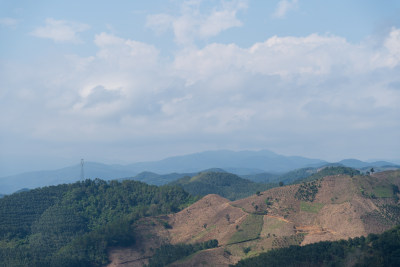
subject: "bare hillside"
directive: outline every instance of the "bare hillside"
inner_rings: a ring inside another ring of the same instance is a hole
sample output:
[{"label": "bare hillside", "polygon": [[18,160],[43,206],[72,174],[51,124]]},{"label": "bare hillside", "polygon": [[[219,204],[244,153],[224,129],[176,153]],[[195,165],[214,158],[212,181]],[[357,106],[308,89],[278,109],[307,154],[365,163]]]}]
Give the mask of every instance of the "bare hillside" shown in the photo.
[{"label": "bare hillside", "polygon": [[219,241],[220,247],[202,251],[171,265],[175,266],[225,266],[235,263],[243,257],[249,257],[270,249],[294,245],[302,245],[327,240],[336,240],[382,232],[399,223],[400,213],[399,200],[400,171],[390,171],[367,176],[350,176],[346,175],[328,176],[318,180],[301,184],[274,188],[253,196],[232,202],[217,195],[208,195],[191,206],[175,214],[157,218],[147,218],[138,225],[142,238],[140,246],[121,250],[115,249],[109,252],[113,262],[109,266],[140,266],[152,255],[152,251],[163,243],[193,243],[215,239]]}]

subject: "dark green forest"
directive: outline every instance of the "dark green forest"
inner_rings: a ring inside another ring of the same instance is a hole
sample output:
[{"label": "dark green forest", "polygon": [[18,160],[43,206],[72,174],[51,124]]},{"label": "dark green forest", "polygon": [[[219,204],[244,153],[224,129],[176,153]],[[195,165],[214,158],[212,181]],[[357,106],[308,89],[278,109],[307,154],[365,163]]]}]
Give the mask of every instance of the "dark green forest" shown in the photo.
[{"label": "dark green forest", "polygon": [[176,186],[151,186],[140,182],[128,180],[120,182],[116,181],[108,182],[98,179],[69,184],[40,188],[5,196],[0,199],[0,266],[100,266],[108,263],[107,248],[111,246],[127,246],[135,243],[135,222],[142,217],[176,212],[192,203],[196,200],[181,188]]},{"label": "dark green forest", "polygon": [[258,256],[241,260],[235,266],[242,267],[240,266],[253,267],[259,266],[272,267],[284,266],[291,267],[348,266],[363,267],[393,267],[400,266],[400,225],[379,235],[371,234],[366,237],[358,237],[350,239],[331,242],[327,241],[311,244],[304,246],[291,246],[287,248],[276,249],[262,254]]}]

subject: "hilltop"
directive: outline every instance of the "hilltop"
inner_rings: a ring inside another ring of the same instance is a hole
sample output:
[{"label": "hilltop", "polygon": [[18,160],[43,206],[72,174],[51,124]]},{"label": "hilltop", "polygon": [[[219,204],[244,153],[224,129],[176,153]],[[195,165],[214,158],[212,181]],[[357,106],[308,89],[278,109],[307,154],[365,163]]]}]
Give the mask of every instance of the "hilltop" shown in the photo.
[{"label": "hilltop", "polygon": [[241,178],[234,174],[223,172],[202,172],[192,177],[186,176],[171,183],[168,185],[176,185],[182,187],[184,190],[192,195],[197,195],[202,196],[210,194],[217,194],[230,200],[234,200],[246,197],[251,195],[258,191],[263,191],[274,186],[260,183],[256,183],[246,179]]},{"label": "hilltop", "polygon": [[[399,189],[400,183],[400,171],[389,171],[370,175],[344,174],[327,176],[315,180],[297,184],[274,188],[233,202],[216,195],[208,195],[180,212],[159,218],[145,218],[139,231],[142,236],[141,250],[149,257],[156,244],[165,242],[173,244],[185,243],[192,244],[217,238],[219,247],[200,251],[190,257],[183,259],[170,266],[194,266],[206,261],[210,265],[218,265],[225,266],[236,263],[241,259],[257,255],[275,248],[282,248],[291,245],[306,245],[321,241],[330,241],[365,236],[371,233],[380,233],[400,223]],[[110,252],[111,266],[117,266],[121,263],[120,259],[131,262],[130,266],[136,266],[133,262],[142,257],[141,265],[147,261],[143,257],[143,253],[138,252],[138,246],[124,249],[113,248]],[[164,227],[158,220],[166,222],[169,227]],[[151,240],[144,238],[149,235],[153,236]],[[127,255],[137,255],[131,257]]]}]

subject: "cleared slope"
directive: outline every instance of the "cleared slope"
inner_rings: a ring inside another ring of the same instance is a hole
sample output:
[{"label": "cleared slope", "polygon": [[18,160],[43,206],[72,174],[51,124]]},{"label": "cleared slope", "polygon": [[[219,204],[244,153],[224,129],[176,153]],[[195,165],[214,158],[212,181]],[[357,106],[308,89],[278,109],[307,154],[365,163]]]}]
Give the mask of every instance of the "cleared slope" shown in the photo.
[{"label": "cleared slope", "polygon": [[[400,171],[389,171],[368,176],[360,176],[342,175],[328,176],[316,181],[270,189],[257,195],[231,202],[217,195],[208,195],[196,203],[176,214],[169,215],[162,218],[173,228],[167,229],[160,224],[150,227],[153,238],[174,244],[181,243],[193,243],[217,238],[221,247],[200,252],[176,263],[171,266],[199,266],[203,264],[225,266],[229,264],[236,263],[239,259],[249,257],[271,249],[299,244],[303,245],[326,240],[331,241],[375,233],[380,233],[399,223],[400,213],[398,189],[400,185]],[[150,249],[145,254],[151,256]],[[142,235],[148,234],[144,229]]]}]

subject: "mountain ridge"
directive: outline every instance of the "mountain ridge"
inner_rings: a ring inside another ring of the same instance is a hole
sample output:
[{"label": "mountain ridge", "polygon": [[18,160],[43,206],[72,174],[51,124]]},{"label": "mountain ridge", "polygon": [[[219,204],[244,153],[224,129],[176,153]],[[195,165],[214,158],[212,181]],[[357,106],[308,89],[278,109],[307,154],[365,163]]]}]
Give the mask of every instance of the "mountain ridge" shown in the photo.
[{"label": "mountain ridge", "polygon": [[[302,168],[311,167],[316,168],[327,165],[333,164],[319,159],[313,159],[297,156],[283,156],[268,150],[248,151],[215,150],[172,157],[157,161],[132,163],[128,165],[108,164],[93,162],[85,162],[84,168],[85,178],[98,178],[106,180],[133,177],[143,172],[152,172],[156,174],[151,179],[147,180],[142,177],[141,181],[159,185],[167,183],[174,179],[182,177],[182,174],[193,174],[211,168],[219,168],[238,175],[254,175],[262,173],[283,173]],[[60,169],[29,172],[8,176],[0,177],[0,194],[9,194],[23,188],[32,188],[74,182],[80,180],[80,164],[66,167]],[[347,160],[348,167],[355,167],[349,163],[356,163],[361,166],[377,167],[371,163]],[[380,166],[386,164],[399,167],[394,163],[380,161],[376,163]],[[157,179],[156,175],[160,175]]]}]

